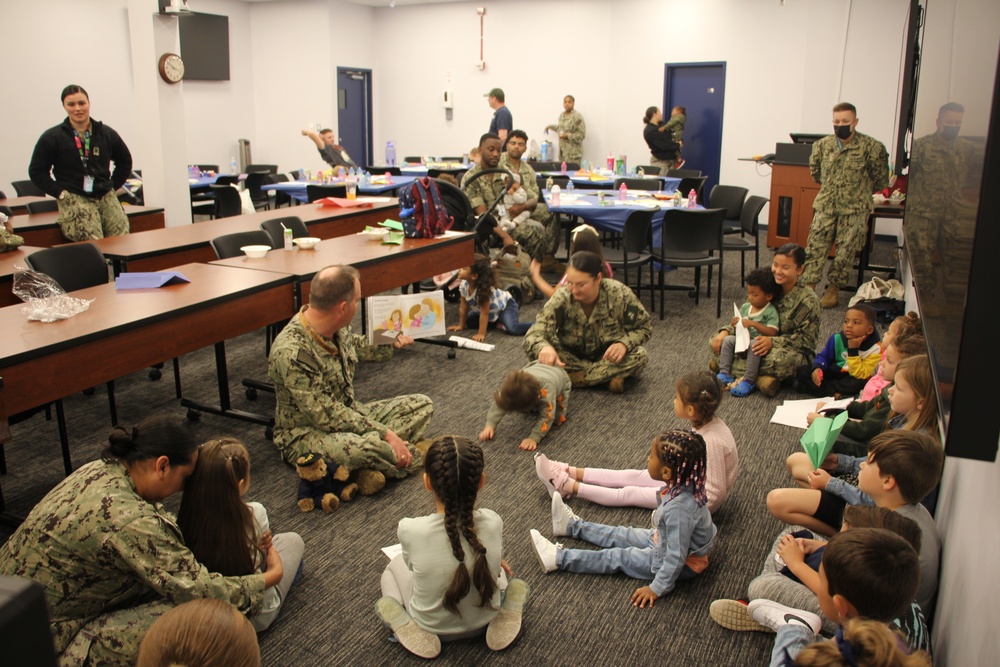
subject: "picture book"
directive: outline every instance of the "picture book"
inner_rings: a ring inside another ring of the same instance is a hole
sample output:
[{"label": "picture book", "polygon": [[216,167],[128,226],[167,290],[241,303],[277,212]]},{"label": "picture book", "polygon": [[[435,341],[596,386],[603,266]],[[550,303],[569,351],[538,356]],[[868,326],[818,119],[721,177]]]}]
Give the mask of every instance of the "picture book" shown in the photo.
[{"label": "picture book", "polygon": [[397,336],[402,334],[415,339],[445,335],[444,302],[443,292],[438,290],[431,292],[422,292],[414,294],[384,295],[369,297],[366,304],[367,316],[367,334],[370,343],[377,345],[392,344]]}]

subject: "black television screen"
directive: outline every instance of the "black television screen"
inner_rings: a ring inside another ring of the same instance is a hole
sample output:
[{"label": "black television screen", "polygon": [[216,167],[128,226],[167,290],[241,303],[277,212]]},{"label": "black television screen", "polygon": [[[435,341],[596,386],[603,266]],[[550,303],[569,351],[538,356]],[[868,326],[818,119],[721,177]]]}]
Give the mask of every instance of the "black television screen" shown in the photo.
[{"label": "black television screen", "polygon": [[825,134],[803,133],[790,133],[790,137],[793,143],[800,144],[812,144],[826,136]]},{"label": "black television screen", "polygon": [[197,13],[179,16],[180,53],[185,65],[184,80],[230,80],[229,31],[228,16]]}]

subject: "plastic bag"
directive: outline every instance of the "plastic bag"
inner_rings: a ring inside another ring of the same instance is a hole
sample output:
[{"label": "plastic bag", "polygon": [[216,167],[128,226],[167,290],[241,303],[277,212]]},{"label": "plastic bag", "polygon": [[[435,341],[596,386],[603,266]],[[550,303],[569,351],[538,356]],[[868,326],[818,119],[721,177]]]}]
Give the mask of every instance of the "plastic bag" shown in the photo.
[{"label": "plastic bag", "polygon": [[52,322],[69,318],[88,309],[94,299],[87,300],[68,296],[59,284],[48,275],[21,267],[16,265],[13,277],[12,292],[27,304],[21,309],[30,321]]},{"label": "plastic bag", "polygon": [[860,286],[855,296],[850,299],[849,306],[852,306],[861,301],[872,301],[884,298],[897,300],[903,298],[904,294],[904,289],[902,285],[899,281],[894,279],[886,280],[876,276],[869,281]]}]

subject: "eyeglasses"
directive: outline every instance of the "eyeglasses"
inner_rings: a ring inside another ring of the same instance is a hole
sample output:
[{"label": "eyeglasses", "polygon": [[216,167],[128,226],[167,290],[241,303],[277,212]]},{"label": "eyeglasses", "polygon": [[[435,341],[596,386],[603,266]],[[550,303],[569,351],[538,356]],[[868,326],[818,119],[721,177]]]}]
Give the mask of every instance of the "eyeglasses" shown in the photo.
[{"label": "eyeglasses", "polygon": [[570,282],[564,283],[569,287],[574,290],[580,290],[586,287],[596,279],[596,277],[580,282]]}]

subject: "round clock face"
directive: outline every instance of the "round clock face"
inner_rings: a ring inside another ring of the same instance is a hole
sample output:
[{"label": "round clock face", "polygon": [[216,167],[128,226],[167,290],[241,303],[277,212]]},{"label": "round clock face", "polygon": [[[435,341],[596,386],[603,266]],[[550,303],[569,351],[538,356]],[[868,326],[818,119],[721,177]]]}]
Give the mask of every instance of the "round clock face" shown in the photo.
[{"label": "round clock face", "polygon": [[161,78],[168,83],[178,83],[183,79],[185,70],[183,61],[178,55],[169,53],[163,55],[160,59],[158,68]]}]

